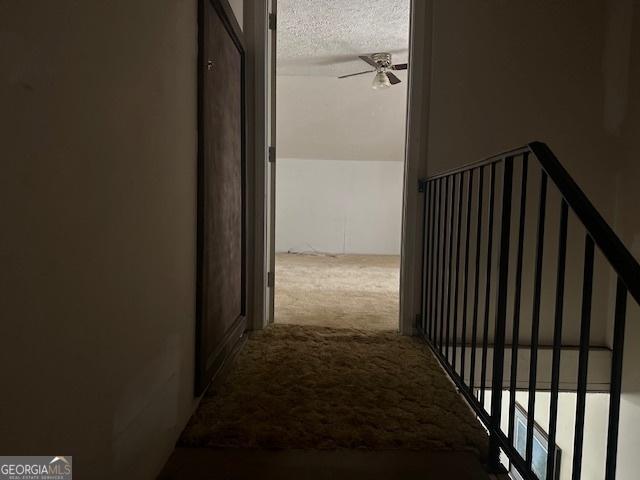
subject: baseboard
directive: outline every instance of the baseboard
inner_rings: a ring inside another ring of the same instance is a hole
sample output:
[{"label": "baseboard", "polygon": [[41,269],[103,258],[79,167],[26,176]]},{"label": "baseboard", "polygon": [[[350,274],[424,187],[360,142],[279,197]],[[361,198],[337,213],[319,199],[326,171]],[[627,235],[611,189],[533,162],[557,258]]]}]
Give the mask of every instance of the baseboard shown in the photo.
[{"label": "baseboard", "polygon": [[203,392],[203,395],[210,390],[217,390],[227,377],[233,366],[237,357],[244,347],[248,339],[248,335],[245,331],[237,340],[224,360],[212,378],[210,382]]},{"label": "baseboard", "polygon": [[200,382],[201,376],[196,368],[196,381],[194,385],[195,396],[200,397],[206,390],[211,383],[224,371],[225,367],[229,362],[229,358],[234,352],[238,344],[245,335],[247,322],[246,317],[242,316],[238,318],[227,332],[224,338],[214,352],[208,358],[205,369],[207,372],[211,371],[214,373],[206,375],[209,377],[204,384]]}]

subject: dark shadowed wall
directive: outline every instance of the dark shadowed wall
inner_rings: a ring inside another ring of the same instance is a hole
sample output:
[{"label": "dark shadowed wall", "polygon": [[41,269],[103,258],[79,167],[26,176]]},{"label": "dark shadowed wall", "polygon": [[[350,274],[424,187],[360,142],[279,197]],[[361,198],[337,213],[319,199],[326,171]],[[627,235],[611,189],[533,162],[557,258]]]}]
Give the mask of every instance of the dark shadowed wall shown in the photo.
[{"label": "dark shadowed wall", "polygon": [[150,479],[158,473],[193,408],[196,182],[196,75],[197,19],[195,0],[88,1],[0,1],[0,134],[1,138],[0,211],[3,226],[0,238],[0,316],[2,320],[0,427],[0,450],[5,454],[72,454],[77,478]]}]

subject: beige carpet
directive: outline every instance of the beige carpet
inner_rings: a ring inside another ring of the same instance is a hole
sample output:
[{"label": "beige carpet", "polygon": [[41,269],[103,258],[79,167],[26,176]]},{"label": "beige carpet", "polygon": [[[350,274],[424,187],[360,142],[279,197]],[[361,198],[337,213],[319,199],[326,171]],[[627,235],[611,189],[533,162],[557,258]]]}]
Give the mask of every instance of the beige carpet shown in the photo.
[{"label": "beige carpet", "polygon": [[474,452],[482,459],[486,456],[487,435],[439,367],[423,341],[390,333],[289,325],[273,325],[263,331],[252,334],[230,374],[218,391],[206,394],[179,441],[182,446],[308,449],[329,449],[356,448],[382,450],[397,449]]},{"label": "beige carpet", "polygon": [[325,326],[341,328],[353,328],[373,330],[398,330],[399,280],[399,256],[371,255],[342,255],[338,256],[289,254],[276,254],[275,323]]}]

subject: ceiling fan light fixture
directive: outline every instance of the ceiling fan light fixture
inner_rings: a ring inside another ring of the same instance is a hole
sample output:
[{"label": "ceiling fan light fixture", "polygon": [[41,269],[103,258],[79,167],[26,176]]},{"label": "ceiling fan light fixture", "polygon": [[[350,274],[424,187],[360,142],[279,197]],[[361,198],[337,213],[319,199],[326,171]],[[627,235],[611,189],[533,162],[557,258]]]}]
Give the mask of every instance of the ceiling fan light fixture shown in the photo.
[{"label": "ceiling fan light fixture", "polygon": [[376,90],[389,88],[391,85],[390,81],[387,75],[384,71],[378,71],[375,76],[372,83],[372,88]]}]

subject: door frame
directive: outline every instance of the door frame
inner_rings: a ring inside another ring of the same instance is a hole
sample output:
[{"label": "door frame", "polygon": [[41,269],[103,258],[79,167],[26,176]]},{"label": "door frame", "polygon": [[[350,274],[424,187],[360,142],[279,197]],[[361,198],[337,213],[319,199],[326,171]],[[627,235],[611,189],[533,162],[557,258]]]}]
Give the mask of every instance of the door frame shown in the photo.
[{"label": "door frame", "polygon": [[[410,63],[407,101],[401,245],[399,332],[404,335],[414,335],[416,318],[421,312],[421,281],[423,218],[424,201],[418,190],[419,179],[426,177],[427,167],[429,106],[431,71],[431,57],[433,0],[410,0],[409,59]],[[250,296],[250,329],[260,329],[269,324],[273,313],[269,300],[271,292],[267,285],[267,274],[270,270],[272,257],[267,249],[270,244],[266,236],[273,233],[267,223],[276,216],[270,213],[268,162],[270,141],[268,124],[274,111],[269,104],[270,68],[268,49],[269,21],[269,0],[254,0],[245,3],[245,35],[251,72],[248,79],[248,87],[252,100],[248,105],[248,117],[254,120],[249,134],[252,147],[248,159],[254,172],[253,223],[252,263],[254,284]]]},{"label": "door frame", "polygon": [[410,64],[407,103],[405,154],[405,171],[404,175],[400,281],[400,333],[404,335],[417,335],[416,322],[421,313],[422,305],[422,269],[423,257],[422,244],[424,228],[424,198],[418,187],[420,180],[427,177],[429,118],[429,106],[431,86],[431,71],[433,0],[411,0],[409,55]]},{"label": "door frame", "polygon": [[267,0],[267,20],[268,26],[267,53],[268,64],[267,89],[267,103],[268,117],[267,122],[268,132],[267,175],[267,216],[268,220],[267,229],[267,310],[267,323],[273,323],[275,315],[275,254],[276,226],[276,98],[276,87],[277,35],[276,31],[277,17],[277,0]]}]

